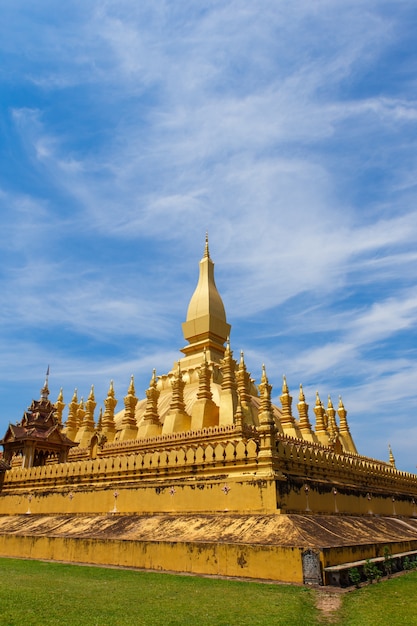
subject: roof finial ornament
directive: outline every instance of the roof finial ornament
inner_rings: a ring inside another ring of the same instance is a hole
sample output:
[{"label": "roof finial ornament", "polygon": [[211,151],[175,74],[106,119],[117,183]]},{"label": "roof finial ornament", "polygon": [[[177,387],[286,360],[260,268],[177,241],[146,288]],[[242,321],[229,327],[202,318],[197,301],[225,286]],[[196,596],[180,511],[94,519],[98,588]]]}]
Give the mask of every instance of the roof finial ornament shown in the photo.
[{"label": "roof finial ornament", "polygon": [[[132,374],[131,376],[129,385],[128,390],[128,394],[135,395],[134,379],[134,375]],[[154,371],[155,373],[155,370]]]},{"label": "roof finial ornament", "polygon": [[[323,437],[326,435],[325,412],[324,407],[319,395],[319,391],[316,391],[316,403],[314,409],[313,409],[316,416],[316,425],[315,430],[316,434]],[[319,438],[321,443],[325,442],[326,444],[328,443],[327,438],[323,440]]]},{"label": "roof finial ornament", "polygon": [[294,426],[294,417],[293,419],[291,404],[292,406],[292,397],[289,393],[286,377],[284,374],[283,376],[282,393],[280,397],[281,402],[282,410],[281,424],[286,426]]},{"label": "roof finial ornament", "polygon": [[210,258],[209,249],[208,237],[208,233],[206,230],[205,242],[205,246],[204,257],[202,258]]},{"label": "roof finial ornament", "polygon": [[306,403],[303,388],[301,382],[300,384],[299,397],[299,401],[297,405],[298,410],[299,414],[299,424],[301,432],[304,434],[312,435],[312,430],[311,425],[308,414],[309,405]]},{"label": "roof finial ornament", "polygon": [[43,399],[47,400],[50,392],[49,391],[48,383],[49,375],[49,363],[47,369],[46,373],[45,382],[43,387],[41,390],[41,399]]},{"label": "roof finial ornament", "polygon": [[395,468],[396,467],[395,460],[392,450],[391,446],[392,445],[388,444],[389,454],[389,462],[391,466]]},{"label": "roof finial ornament", "polygon": [[330,395],[328,395],[328,404],[327,409],[328,421],[329,439],[330,443],[335,443],[338,433],[339,429],[338,429],[335,416],[336,414]]},{"label": "roof finial ornament", "polygon": [[274,427],[275,423],[272,410],[271,395],[272,385],[269,384],[268,378],[266,372],[265,364],[262,364],[262,369],[261,382],[258,387],[260,394],[259,418],[259,422],[261,427]]}]

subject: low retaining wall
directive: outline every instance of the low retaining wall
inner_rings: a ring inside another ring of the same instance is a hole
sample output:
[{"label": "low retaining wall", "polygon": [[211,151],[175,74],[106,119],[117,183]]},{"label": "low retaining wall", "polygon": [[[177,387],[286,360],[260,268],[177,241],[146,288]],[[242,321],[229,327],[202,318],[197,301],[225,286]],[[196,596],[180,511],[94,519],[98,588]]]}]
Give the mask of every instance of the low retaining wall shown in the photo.
[{"label": "low retaining wall", "polygon": [[9,557],[41,559],[79,563],[128,567],[161,571],[248,578],[303,583],[301,548],[219,543],[193,543],[156,541],[152,542],[106,539],[97,539],[3,535],[0,538],[0,555]]},{"label": "low retaining wall", "polygon": [[393,555],[417,551],[417,519],[337,516],[308,516],[304,515],[215,513],[126,515],[113,512],[105,515],[72,514],[44,515],[40,514],[0,515],[0,556],[40,559],[186,573],[203,575],[235,577],[308,584],[348,584],[348,570],[360,561],[380,559],[387,550]]}]

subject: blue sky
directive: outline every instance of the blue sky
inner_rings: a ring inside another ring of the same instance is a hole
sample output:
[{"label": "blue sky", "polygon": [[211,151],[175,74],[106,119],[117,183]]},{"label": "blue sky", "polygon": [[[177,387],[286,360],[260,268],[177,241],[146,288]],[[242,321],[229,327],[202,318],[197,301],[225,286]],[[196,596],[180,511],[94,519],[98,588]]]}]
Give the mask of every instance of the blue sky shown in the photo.
[{"label": "blue sky", "polygon": [[134,0],[57,2],[40,0],[32,6],[22,0],[3,0],[0,27],[0,320],[0,429],[17,420],[40,390],[49,363],[52,401],[63,386],[65,402],[70,402],[75,386],[85,399],[92,383],[100,406],[113,379],[120,408],[133,372],[139,397],[143,397],[154,366],[159,374],[170,370],[184,344],[181,327],[196,282],[207,229],[219,288],[232,329],[231,346],[237,357],[243,348],[248,368],[258,382],[265,362],[276,402],[284,373],[296,404],[299,382],[303,383],[312,418],[316,389],[324,402],[342,395],[355,441],[361,454],[387,460],[390,442],[399,468],[415,472],[417,429],[417,7],[415,1],[332,0],[155,2]]}]

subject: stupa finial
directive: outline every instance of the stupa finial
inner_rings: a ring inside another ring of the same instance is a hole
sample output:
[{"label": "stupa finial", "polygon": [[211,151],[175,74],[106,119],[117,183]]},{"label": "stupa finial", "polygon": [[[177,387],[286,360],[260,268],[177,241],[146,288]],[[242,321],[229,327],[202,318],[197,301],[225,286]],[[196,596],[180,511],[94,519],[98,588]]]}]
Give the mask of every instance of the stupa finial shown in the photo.
[{"label": "stupa finial", "polygon": [[210,258],[209,249],[208,233],[206,230],[205,241],[205,249],[203,258]]},{"label": "stupa finial", "polygon": [[299,401],[297,405],[298,410],[299,414],[299,426],[302,433],[310,435],[312,434],[312,430],[311,425],[308,414],[309,405],[305,402],[305,396],[302,385],[300,382],[299,391]]},{"label": "stupa finial", "polygon": [[313,409],[316,416],[316,426],[315,428],[316,434],[326,433],[325,414],[324,407],[319,395],[319,391],[316,391],[316,403],[314,409]]},{"label": "stupa finial", "polygon": [[122,440],[128,439],[130,437],[135,438],[137,434],[137,427],[135,415],[135,409],[138,401],[135,390],[133,373],[128,387],[127,395],[124,398],[124,406],[125,408],[122,420]]},{"label": "stupa finial", "polygon": [[192,364],[197,365],[201,360],[203,348],[207,347],[209,360],[218,364],[223,357],[225,352],[224,344],[230,333],[230,326],[226,320],[226,315],[223,302],[215,284],[214,273],[214,263],[210,257],[208,242],[208,234],[206,234],[204,255],[199,264],[199,276],[197,285],[188,305],[186,321],[182,325],[184,337],[190,344],[182,349],[186,357],[186,365]]},{"label": "stupa finial", "polygon": [[134,375],[132,374],[131,376],[129,385],[128,390],[128,394],[135,395],[134,379]]},{"label": "stupa finial", "polygon": [[62,416],[63,410],[66,406],[64,402],[63,390],[61,386],[55,405],[56,409],[55,413],[55,417],[60,425],[61,423],[62,425]]},{"label": "stupa finial", "polygon": [[282,393],[280,397],[281,404],[282,410],[281,424],[287,426],[294,426],[294,417],[293,419],[291,404],[292,406],[292,397],[289,393],[286,377],[284,374],[283,376]]},{"label": "stupa finial", "polygon": [[389,454],[389,462],[391,466],[395,468],[396,467],[395,463],[395,459],[393,454],[392,449],[390,444],[388,444]]},{"label": "stupa finial", "polygon": [[226,341],[226,345],[225,354],[229,354],[231,353],[230,342],[230,335],[228,335]]},{"label": "stupa finial", "polygon": [[271,427],[275,425],[274,420],[272,409],[271,400],[271,395],[272,385],[270,385],[267,377],[265,365],[263,363],[262,368],[261,382],[258,388],[260,393],[259,422],[261,426]]},{"label": "stupa finial", "polygon": [[341,396],[339,394],[339,402],[337,412],[339,416],[340,430],[341,434],[350,434],[348,425],[347,420],[347,412],[344,406],[343,401]]}]

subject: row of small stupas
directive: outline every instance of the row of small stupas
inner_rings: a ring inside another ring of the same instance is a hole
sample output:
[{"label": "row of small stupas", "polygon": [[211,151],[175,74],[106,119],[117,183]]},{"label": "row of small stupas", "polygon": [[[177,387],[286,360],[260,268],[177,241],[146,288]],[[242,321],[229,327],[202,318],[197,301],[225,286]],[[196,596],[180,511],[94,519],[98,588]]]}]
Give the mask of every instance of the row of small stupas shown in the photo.
[{"label": "row of small stupas", "polygon": [[210,257],[207,237],[205,251],[201,261],[198,284],[190,301],[182,333],[189,344],[181,350],[184,355],[167,375],[157,376],[154,370],[145,399],[137,399],[132,375],[122,410],[116,413],[117,401],[112,381],[97,421],[94,415],[96,407],[93,386],[86,401],[79,400],[75,392],[68,406],[68,416],[64,423],[63,412],[65,406],[62,389],[54,405],[49,400],[48,377],[45,382],[39,401],[34,401],[18,425],[10,425],[2,441],[5,461],[14,465],[21,464],[26,467],[73,458],[102,454],[105,447],[111,455],[110,443],[118,443],[117,454],[123,454],[123,442],[141,441],[159,438],[166,439],[178,433],[193,433],[207,430],[237,428],[254,432],[259,425],[258,414],[268,406],[274,418],[277,434],[330,448],[336,452],[357,453],[349,428],[341,397],[336,411],[329,396],[326,409],[317,393],[314,409],[315,419],[314,429],[310,420],[302,386],[300,385],[298,404],[298,418],[293,417],[292,399],[284,376],[280,399],[281,408],[271,404],[271,388],[263,365],[261,383],[257,389],[245,364],[243,352],[237,362],[233,357],[229,342],[230,326],[226,321],[225,308],[214,281],[214,264]]}]

